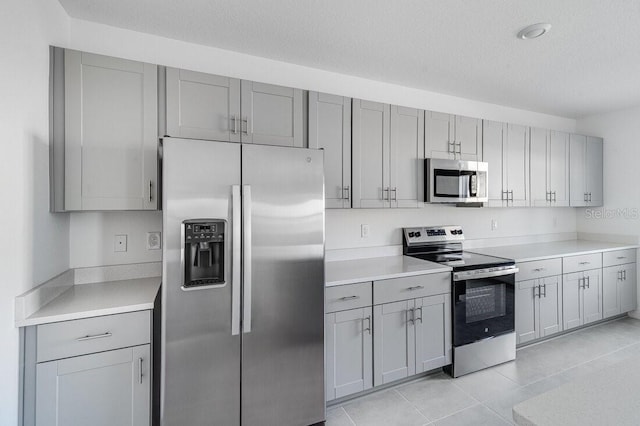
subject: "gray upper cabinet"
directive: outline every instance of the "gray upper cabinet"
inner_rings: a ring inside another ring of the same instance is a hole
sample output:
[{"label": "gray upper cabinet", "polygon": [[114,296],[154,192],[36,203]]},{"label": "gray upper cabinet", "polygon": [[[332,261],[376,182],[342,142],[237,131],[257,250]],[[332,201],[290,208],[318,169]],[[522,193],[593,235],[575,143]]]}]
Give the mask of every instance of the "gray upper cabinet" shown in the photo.
[{"label": "gray upper cabinet", "polygon": [[302,147],[304,143],[303,134],[303,91],[299,89],[248,81],[179,69],[166,68],[166,136],[296,147]]},{"label": "gray upper cabinet", "polygon": [[151,409],[151,368],[150,345],[142,345],[133,347],[41,363],[37,364],[36,371],[37,380],[36,395],[36,425],[41,426],[55,425],[76,426],[92,425],[99,426],[149,426]]},{"label": "gray upper cabinet", "polygon": [[488,121],[484,121],[483,126],[483,160],[489,164],[489,170],[488,207],[503,207],[512,206],[521,207],[529,205],[528,171],[529,167],[529,133],[527,127],[517,125]]},{"label": "gray upper cabinet", "polygon": [[423,181],[424,111],[420,110],[355,99],[353,105],[353,208],[390,207],[419,207],[423,196]]},{"label": "gray upper cabinet", "polygon": [[416,208],[423,201],[424,193],[423,189],[424,181],[423,173],[424,167],[424,111],[416,109],[392,105],[390,110],[391,114],[390,125],[391,130],[390,145],[390,165],[389,194],[391,201],[391,207],[411,207]]},{"label": "gray upper cabinet", "polygon": [[166,68],[166,136],[235,142],[240,142],[241,119],[240,112],[240,80],[232,78],[173,68]]},{"label": "gray upper cabinet", "polygon": [[353,182],[353,208],[362,208],[390,207],[389,176],[390,106],[386,104],[354,99],[352,104],[353,164],[352,178]]},{"label": "gray upper cabinet", "polygon": [[483,144],[482,129],[482,120],[480,119],[429,111],[427,110],[425,120],[425,154],[427,158],[459,159],[473,161],[482,161]]},{"label": "gray upper cabinet", "polygon": [[530,182],[531,206],[569,206],[569,137],[567,133],[536,128],[530,128]]},{"label": "gray upper cabinet", "polygon": [[324,149],[325,198],[326,208],[351,208],[351,98],[315,92],[309,92],[309,120],[308,124],[309,132],[309,148],[320,148]]},{"label": "gray upper cabinet", "polygon": [[373,386],[372,323],[372,307],[361,308],[326,314],[326,347],[326,397],[327,401],[342,397],[369,389]]},{"label": "gray upper cabinet", "polygon": [[599,206],[603,205],[603,140],[600,138],[571,134],[570,137],[570,205],[578,207],[583,206]]},{"label": "gray upper cabinet", "polygon": [[[54,191],[64,191],[63,202],[57,201],[54,210],[157,210],[158,177],[157,172],[157,148],[158,144],[157,125],[157,69],[156,65],[64,49],[64,141],[54,140],[54,156],[63,154],[64,174],[63,180],[54,172],[58,182],[54,184]],[[63,66],[58,60],[54,65],[54,75]],[[61,92],[59,88],[53,87],[54,97]],[[56,117],[61,114],[54,112],[54,127],[58,125]],[[58,105],[59,98],[53,104]]]},{"label": "gray upper cabinet", "polygon": [[303,91],[299,89],[254,82],[243,80],[241,84],[242,134],[242,141],[259,144],[298,147],[303,147]]}]

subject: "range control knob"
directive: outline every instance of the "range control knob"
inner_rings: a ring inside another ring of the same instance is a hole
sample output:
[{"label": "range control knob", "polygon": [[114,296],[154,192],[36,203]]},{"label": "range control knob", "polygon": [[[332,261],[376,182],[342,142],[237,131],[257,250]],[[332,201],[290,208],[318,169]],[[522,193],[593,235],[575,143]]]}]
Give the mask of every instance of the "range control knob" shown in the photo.
[{"label": "range control knob", "polygon": [[408,235],[409,238],[413,238],[415,234],[413,233],[415,232],[409,232]]},{"label": "range control knob", "polygon": [[414,234],[416,238],[420,237],[421,235],[421,233],[419,232],[415,232]]}]

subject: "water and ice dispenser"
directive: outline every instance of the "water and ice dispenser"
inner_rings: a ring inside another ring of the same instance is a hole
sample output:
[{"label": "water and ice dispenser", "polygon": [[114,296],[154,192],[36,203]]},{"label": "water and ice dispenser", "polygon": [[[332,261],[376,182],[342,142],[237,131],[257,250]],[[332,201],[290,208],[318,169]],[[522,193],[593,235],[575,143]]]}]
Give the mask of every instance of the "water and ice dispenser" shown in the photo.
[{"label": "water and ice dispenser", "polygon": [[183,221],[183,245],[183,260],[184,275],[183,289],[189,289],[204,286],[225,286],[225,229],[226,221],[221,219],[195,219]]}]

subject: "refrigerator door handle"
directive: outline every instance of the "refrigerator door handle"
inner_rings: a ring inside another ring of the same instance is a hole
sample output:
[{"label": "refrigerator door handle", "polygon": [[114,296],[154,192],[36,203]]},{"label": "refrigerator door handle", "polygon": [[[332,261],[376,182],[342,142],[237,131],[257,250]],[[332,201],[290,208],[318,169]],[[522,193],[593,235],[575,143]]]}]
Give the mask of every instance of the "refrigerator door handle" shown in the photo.
[{"label": "refrigerator door handle", "polygon": [[252,264],[251,241],[251,212],[252,206],[251,193],[251,189],[250,185],[243,185],[242,191],[243,207],[242,215],[243,229],[243,291],[244,299],[242,328],[244,333],[248,333],[251,331],[252,287],[251,262]]},{"label": "refrigerator door handle", "polygon": [[232,185],[232,236],[231,240],[232,248],[232,266],[231,289],[232,293],[231,322],[231,335],[240,335],[240,322],[241,290],[241,198],[239,185]]}]

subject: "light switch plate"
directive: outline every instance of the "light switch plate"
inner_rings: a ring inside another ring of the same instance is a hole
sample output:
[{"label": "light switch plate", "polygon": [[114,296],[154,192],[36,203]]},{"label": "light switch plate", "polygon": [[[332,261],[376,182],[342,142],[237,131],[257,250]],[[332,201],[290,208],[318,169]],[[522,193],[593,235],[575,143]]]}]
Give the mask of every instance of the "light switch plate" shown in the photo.
[{"label": "light switch plate", "polygon": [[125,234],[123,235],[115,235],[114,240],[114,252],[126,252],[127,250],[127,235]]},{"label": "light switch plate", "polygon": [[158,232],[147,232],[147,249],[150,250],[157,250],[161,249],[161,232],[157,231]]},{"label": "light switch plate", "polygon": [[370,234],[370,228],[368,224],[362,224],[361,227],[361,238],[368,238]]}]

